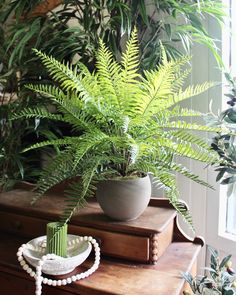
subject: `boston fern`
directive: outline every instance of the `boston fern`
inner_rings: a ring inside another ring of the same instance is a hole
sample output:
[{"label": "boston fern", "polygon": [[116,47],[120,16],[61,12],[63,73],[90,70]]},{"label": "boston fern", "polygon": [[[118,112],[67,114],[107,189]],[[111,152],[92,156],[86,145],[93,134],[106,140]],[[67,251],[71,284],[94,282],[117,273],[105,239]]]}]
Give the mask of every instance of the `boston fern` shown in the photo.
[{"label": "boston fern", "polygon": [[164,49],[162,55],[162,64],[154,70],[144,72],[142,76],[139,72],[139,49],[137,43],[137,33],[135,29],[126,46],[126,51],[122,54],[120,63],[114,60],[112,54],[101,40],[97,56],[96,72],[91,73],[84,64],[80,64],[75,67],[61,63],[55,59],[46,55],[38,50],[34,50],[56,83],[52,85],[27,85],[30,89],[42,96],[50,98],[58,109],[58,113],[49,113],[46,108],[35,108],[25,109],[14,117],[41,118],[62,121],[72,126],[72,136],[41,142],[33,145],[26,150],[44,147],[50,145],[56,146],[60,151],[53,160],[43,171],[37,186],[38,195],[35,200],[42,195],[50,188],[61,181],[79,176],[80,181],[73,181],[66,193],[67,206],[61,219],[62,224],[68,222],[75,210],[84,204],[87,197],[94,195],[96,188],[96,182],[102,179],[136,177],[149,173],[154,174],[154,183],[164,186],[166,194],[179,213],[191,224],[191,217],[178,200],[178,190],[176,184],[175,171],[201,184],[209,186],[185,167],[174,161],[175,156],[181,156],[209,163],[215,162],[217,158],[216,152],[212,151],[204,140],[192,133],[193,130],[214,131],[218,129],[185,121],[184,117],[203,116],[199,112],[179,107],[178,103],[188,98],[199,94],[211,87],[213,83],[205,83],[201,85],[187,87],[183,91],[182,86],[189,71],[181,69],[188,61],[187,56],[175,61],[167,61]]}]

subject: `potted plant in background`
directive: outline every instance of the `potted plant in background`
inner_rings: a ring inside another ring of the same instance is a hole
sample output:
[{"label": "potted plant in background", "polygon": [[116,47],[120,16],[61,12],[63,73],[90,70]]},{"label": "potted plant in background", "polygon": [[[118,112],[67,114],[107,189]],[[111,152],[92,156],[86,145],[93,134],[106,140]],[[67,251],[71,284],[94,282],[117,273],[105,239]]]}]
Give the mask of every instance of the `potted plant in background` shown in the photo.
[{"label": "potted plant in background", "polygon": [[218,136],[214,137],[213,141],[211,146],[219,155],[224,160],[216,170],[218,172],[217,179],[222,184],[226,184],[230,185],[229,193],[233,191],[233,185],[236,180],[236,157],[235,136],[232,131],[235,131],[236,125],[236,111],[235,107],[236,99],[236,84],[234,79],[227,72],[225,75],[230,89],[229,93],[225,94],[229,100],[228,99],[227,104],[231,106],[220,113],[219,117],[213,116],[211,125],[220,126],[225,126],[228,132],[221,133],[220,132]]},{"label": "potted plant in background", "polygon": [[[153,0],[146,4],[144,0],[129,0],[102,2],[87,1],[82,3],[72,0],[62,1],[64,0],[51,1],[39,0],[27,3],[23,0],[16,1],[3,1],[0,21],[5,25],[14,12],[15,18],[11,25],[10,34],[7,43],[11,52],[10,65],[25,59],[29,62],[33,55],[25,56],[23,49],[27,49],[30,44],[47,53],[56,56],[59,60],[64,59],[72,60],[75,55],[82,59],[90,68],[94,66],[95,54],[99,44],[99,38],[104,41],[117,58],[122,50],[121,41],[124,36],[130,37],[131,28],[136,25],[138,30],[141,55],[140,59],[141,69],[148,69],[153,68],[160,62],[160,39],[169,58],[175,58],[180,56],[185,52],[189,52],[191,43],[195,41],[209,47],[220,64],[221,62],[213,38],[209,37],[209,34],[203,24],[206,15],[215,18],[219,23],[223,23],[224,11],[220,0],[188,1],[157,1]],[[61,4],[56,11],[51,10]],[[182,44],[176,47],[175,44]]]},{"label": "potted plant in background", "polygon": [[[221,164],[214,170],[218,173],[215,181],[219,181],[221,185],[227,185],[227,194],[228,198],[227,203],[229,215],[233,208],[235,208],[236,186],[235,187],[236,179],[236,143],[235,139],[236,121],[236,110],[235,106],[236,100],[236,87],[235,78],[234,80],[228,72],[225,75],[229,90],[225,95],[228,99],[227,103],[229,106],[226,110],[222,111],[218,117],[213,114],[210,115],[209,124],[216,126],[220,126],[224,127],[225,131],[223,132],[219,132],[217,136],[213,138],[211,146],[213,150],[217,152],[222,160]],[[230,223],[230,218],[227,218],[227,229],[230,233],[232,226]]]},{"label": "potted plant in background", "polygon": [[[37,104],[37,100],[33,93],[22,87],[25,76],[28,72],[28,81],[33,79],[33,73],[36,68],[32,62],[29,66],[25,58],[18,62],[15,59],[11,66],[8,64],[11,58],[11,50],[8,49],[8,43],[10,38],[9,31],[4,29],[0,24],[0,38],[1,38],[0,53],[0,138],[0,190],[9,190],[18,182],[23,180],[34,183],[39,175],[41,154],[35,151],[24,154],[21,153],[22,149],[30,144],[40,139],[53,138],[55,133],[60,132],[58,126],[48,125],[46,121],[28,120],[20,120],[13,122],[10,120],[10,116],[21,109]],[[28,54],[31,50],[28,47],[23,50],[30,60]],[[48,103],[45,99],[44,103],[47,105]],[[2,12],[0,8],[0,17]]]},{"label": "potted plant in background", "polygon": [[[191,225],[191,217],[178,200],[178,190],[173,172],[178,172],[201,184],[208,185],[186,168],[175,162],[173,156],[182,156],[209,163],[217,161],[217,154],[209,148],[208,144],[202,139],[191,133],[192,130],[215,131],[219,129],[209,127],[195,123],[187,123],[183,117],[203,116],[199,112],[179,107],[179,102],[203,92],[214,84],[206,83],[194,87],[190,86],[183,90],[182,85],[189,71],[181,69],[188,60],[187,56],[176,61],[168,61],[163,49],[162,65],[151,71],[145,71],[142,76],[139,72],[139,53],[137,43],[137,34],[135,30],[127,44],[126,52],[122,54],[121,63],[116,62],[113,58],[112,54],[101,41],[97,56],[97,71],[90,73],[86,66],[81,64],[74,68],[65,65],[39,51],[35,50],[36,54],[40,57],[56,84],[48,85],[29,85],[28,87],[40,95],[49,98],[57,107],[59,112],[52,114],[44,108],[36,108],[26,109],[18,113],[15,118],[46,118],[70,123],[74,132],[73,136],[41,142],[31,146],[27,150],[53,145],[62,148],[60,152],[43,172],[37,186],[37,195],[35,201],[51,187],[64,180],[79,176],[81,181],[74,181],[66,192],[67,206],[59,224],[64,225],[69,221],[76,208],[83,206],[87,197],[94,195],[97,185],[98,189],[98,199],[101,199],[100,189],[104,190],[104,185],[110,181],[116,186],[125,186],[133,182],[135,194],[139,183],[144,182],[148,196],[140,200],[143,204],[141,209],[132,216],[124,219],[133,219],[143,212],[148,203],[150,196],[149,181],[145,174],[152,172],[157,183],[163,186],[170,201],[176,209]],[[101,205],[108,215],[117,219],[104,205],[113,200],[110,196]],[[130,195],[131,203],[128,203],[128,208],[132,208],[138,201],[138,196]],[[127,203],[121,199],[114,198],[114,202]]]},{"label": "potted plant in background", "polygon": [[226,256],[221,261],[220,259],[218,251],[210,247],[209,246],[209,250],[211,254],[210,259],[210,267],[206,267],[205,269],[208,274],[204,276],[199,276],[194,277],[189,273],[184,273],[182,274],[184,278],[189,284],[192,292],[187,291],[187,290],[183,292],[183,295],[199,294],[208,295],[236,295],[236,278],[234,270],[232,268],[231,255]]}]

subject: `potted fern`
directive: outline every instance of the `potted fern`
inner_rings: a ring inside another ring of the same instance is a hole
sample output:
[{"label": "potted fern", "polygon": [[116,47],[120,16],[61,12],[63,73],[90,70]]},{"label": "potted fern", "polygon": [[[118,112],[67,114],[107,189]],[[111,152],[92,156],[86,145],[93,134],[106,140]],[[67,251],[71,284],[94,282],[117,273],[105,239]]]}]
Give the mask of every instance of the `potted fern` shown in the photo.
[{"label": "potted fern", "polygon": [[[201,113],[188,109],[184,109],[178,106],[179,102],[199,94],[207,90],[214,83],[206,83],[181,89],[188,71],[181,69],[188,61],[189,57],[183,57],[175,61],[168,61],[163,49],[162,56],[162,64],[153,71],[144,71],[143,76],[139,72],[139,53],[137,41],[137,32],[134,30],[119,63],[114,58],[101,40],[97,56],[97,70],[91,73],[84,64],[79,64],[74,67],[60,62],[35,49],[35,53],[46,67],[54,82],[50,85],[28,85],[27,87],[42,96],[48,97],[58,108],[58,113],[49,113],[46,108],[32,108],[21,111],[14,117],[41,118],[62,121],[71,125],[74,132],[73,136],[46,141],[32,145],[27,150],[53,145],[60,148],[60,152],[44,170],[37,185],[37,195],[35,201],[53,186],[67,179],[72,179],[79,176],[81,181],[73,181],[66,192],[67,206],[61,217],[60,224],[67,224],[76,208],[84,205],[87,197],[94,195],[98,186],[98,191],[97,195],[103,209],[112,217],[118,219],[133,219],[143,212],[149,201],[151,189],[147,174],[152,173],[154,177],[154,183],[163,186],[167,196],[178,212],[191,224],[191,216],[181,205],[178,199],[178,190],[176,184],[174,172],[178,172],[203,185],[209,186],[185,167],[175,162],[175,156],[181,156],[208,163],[212,163],[218,160],[217,154],[209,148],[208,144],[202,139],[191,133],[192,130],[215,131],[219,129],[195,123],[186,123],[184,117],[202,117]],[[131,191],[129,184],[135,189],[131,194],[131,203],[119,197],[112,198],[111,194],[116,195],[117,189],[121,183],[126,191]],[[118,209],[123,212],[129,211],[131,207],[138,207],[134,215],[122,217],[115,215]],[[141,205],[137,205],[139,192],[141,196]],[[129,209],[122,209],[118,206],[127,204]],[[115,204],[106,205],[114,200]],[[111,190],[111,181],[115,188]],[[108,197],[103,194],[108,190]],[[142,196],[142,192],[146,192],[146,196]],[[141,182],[145,185],[143,190]]]}]

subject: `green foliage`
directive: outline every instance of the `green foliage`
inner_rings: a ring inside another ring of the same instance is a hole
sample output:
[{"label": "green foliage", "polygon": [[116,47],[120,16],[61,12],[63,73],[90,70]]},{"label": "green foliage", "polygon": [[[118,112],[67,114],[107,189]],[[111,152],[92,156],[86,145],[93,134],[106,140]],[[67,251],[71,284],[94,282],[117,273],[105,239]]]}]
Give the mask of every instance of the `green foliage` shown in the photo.
[{"label": "green foliage", "polygon": [[[11,51],[8,47],[8,42],[13,40],[8,40],[8,36],[0,24],[0,110],[0,189],[7,190],[13,187],[18,182],[23,180],[28,181],[35,182],[39,175],[40,161],[40,151],[33,151],[26,154],[22,154],[21,151],[28,145],[33,142],[37,141],[41,138],[53,137],[52,129],[57,133],[57,128],[53,128],[52,124],[48,125],[46,119],[39,121],[34,118],[28,119],[23,118],[17,121],[12,122],[10,118],[11,115],[22,110],[27,107],[34,106],[37,104],[37,100],[32,93],[25,89],[23,89],[22,84],[24,82],[26,73],[29,73],[27,63],[19,64],[14,62],[11,67],[8,66],[11,56]],[[3,10],[2,5],[5,3],[1,2],[0,7],[0,16]],[[22,49],[23,54],[26,58],[27,51],[25,55],[24,49]],[[45,105],[49,102],[44,100]],[[31,64],[31,72],[33,68]]]},{"label": "green foliage", "polygon": [[[81,59],[90,69],[94,69],[95,57],[101,39],[107,44],[115,56],[119,58],[124,40],[130,36],[131,28],[137,26],[139,30],[140,56],[140,69],[154,69],[161,60],[161,40],[166,52],[168,59],[176,58],[191,47],[191,42],[195,40],[209,47],[220,64],[219,57],[213,40],[205,29],[203,23],[206,14],[212,16],[222,23],[223,11],[220,0],[207,0],[201,1],[189,0],[185,1],[179,0],[152,0],[148,4],[143,0],[112,0],[108,1],[94,0],[83,1],[67,0],[62,1],[62,6],[55,11],[51,11],[46,14],[33,14],[38,4],[42,4],[45,0],[36,0],[32,1],[24,0],[0,0],[0,63],[3,67],[0,76],[0,81],[4,79],[4,93],[9,93],[10,97],[17,98],[17,102],[8,107],[0,103],[1,113],[1,130],[1,162],[0,169],[2,173],[2,179],[20,179],[28,174],[26,160],[30,157],[23,157],[19,152],[27,143],[26,138],[34,141],[35,135],[34,129],[37,125],[36,134],[40,130],[47,138],[52,131],[45,123],[46,119],[42,116],[36,123],[30,117],[27,121],[19,121],[13,125],[8,119],[9,115],[17,109],[18,111],[27,106],[31,106],[31,97],[35,101],[33,94],[23,90],[25,83],[32,83],[40,79],[46,83],[48,76],[46,71],[37,61],[31,49],[33,47],[40,49],[48,55],[53,55],[60,61],[65,60],[75,64]],[[182,76],[177,77],[181,81],[188,72],[183,72]],[[4,132],[6,137],[13,143],[9,143],[2,137]],[[60,128],[62,133],[67,128],[63,124]],[[14,165],[14,158],[19,160],[18,165]],[[117,71],[114,67],[111,71]],[[12,163],[7,164],[8,160]],[[16,130],[20,130],[19,134]]]},{"label": "green foliage", "polygon": [[[208,275],[203,276],[197,275],[199,276],[194,277],[189,273],[183,273],[182,276],[189,284],[193,293],[193,294],[216,295],[236,295],[236,287],[235,280],[236,278],[234,270],[231,267],[231,255],[229,255],[220,260],[218,252],[209,246],[209,250],[211,254],[210,261],[210,267],[206,267],[205,269]],[[184,294],[189,294],[190,295],[192,294],[186,291]]]},{"label": "green foliage", "polygon": [[[36,106],[38,102],[37,99],[31,100],[32,96],[29,96],[28,91],[19,91],[16,93],[6,93],[6,87],[8,75],[0,75],[0,190],[8,190],[17,182],[22,180],[34,182],[39,177],[40,157],[41,151],[32,151],[23,155],[21,152],[25,147],[40,139],[50,138],[54,138],[57,128],[53,128],[52,122],[49,127],[46,121],[45,117],[48,118],[48,112],[44,106],[47,115],[43,118],[42,101],[41,103],[40,114],[42,118],[40,121],[34,117],[30,118],[27,120],[23,117],[16,121],[13,121],[9,118],[18,112],[20,113],[24,110],[33,105]],[[50,115],[54,118],[53,114]]]},{"label": "green foliage", "polygon": [[[50,12],[46,15],[33,15],[29,14],[44,0],[31,1],[20,0],[6,2],[1,11],[0,20],[4,24],[13,12],[16,17],[9,31],[8,48],[10,55],[9,65],[20,64],[24,61],[30,62],[32,56],[28,50],[33,46],[42,50],[48,54],[54,54],[59,60],[66,59],[72,60],[74,56],[83,57],[83,62],[94,68],[95,55],[101,38],[105,44],[109,44],[109,48],[117,58],[121,51],[121,44],[124,37],[130,37],[131,28],[138,26],[141,55],[141,68],[151,69],[160,62],[161,50],[160,39],[169,58],[177,58],[185,52],[189,52],[193,41],[199,42],[210,49],[219,63],[221,62],[215,43],[207,31],[203,23],[206,16],[214,17],[219,23],[223,23],[224,11],[221,0],[189,0],[185,1],[179,0],[152,0],[147,3],[143,0],[78,1],[72,0],[64,0],[61,7],[54,12]],[[72,19],[74,24],[70,26]],[[175,46],[179,44],[183,46]]]},{"label": "green foliage", "polygon": [[221,112],[219,116],[214,118],[213,124],[219,126],[225,127],[225,132],[218,133],[218,135],[213,138],[212,145],[212,149],[216,151],[219,155],[223,161],[219,166],[215,169],[218,173],[216,180],[223,184],[229,184],[230,186],[229,192],[232,191],[234,183],[236,182],[236,147],[235,138],[236,116],[236,111],[235,107],[236,97],[236,84],[234,79],[230,76],[227,72],[225,75],[229,88],[229,92],[224,95],[228,98],[227,104],[231,107]]},{"label": "green foliage", "polygon": [[[6,190],[14,185],[16,181],[24,178],[31,177],[28,169],[34,162],[26,160],[27,156],[20,154],[20,150],[27,145],[22,144],[22,128],[24,125],[24,132],[26,137],[28,131],[28,125],[24,120],[20,121],[20,120],[13,122],[9,120],[9,116],[18,110],[19,111],[25,105],[23,104],[20,106],[18,101],[15,101],[15,97],[12,95],[6,95],[5,90],[5,86],[8,75],[1,75],[2,65],[1,63],[0,70],[0,190]],[[22,163],[25,162],[25,165]]]},{"label": "green foliage", "polygon": [[138,176],[151,172],[157,184],[163,186],[170,201],[189,223],[192,224],[190,215],[178,200],[178,192],[174,173],[178,172],[199,183],[210,186],[184,167],[174,162],[175,156],[181,156],[209,163],[217,161],[217,154],[210,150],[206,142],[191,133],[192,130],[207,131],[215,131],[220,130],[195,123],[189,124],[183,118],[187,116],[200,116],[198,112],[180,108],[177,103],[190,97],[198,95],[214,84],[208,83],[182,89],[183,82],[179,78],[188,59],[182,58],[175,61],[167,61],[164,50],[161,66],[151,71],[145,71],[142,76],[139,72],[139,54],[137,42],[137,33],[133,30],[132,37],[126,44],[126,51],[122,54],[120,64],[115,60],[101,40],[97,56],[97,70],[91,74],[84,64],[74,67],[61,63],[38,50],[34,50],[55,82],[55,85],[32,84],[27,86],[39,95],[48,97],[58,108],[60,115],[53,114],[37,108],[26,109],[12,117],[17,118],[22,116],[40,118],[45,117],[70,123],[74,132],[72,136],[37,143],[29,147],[26,151],[51,145],[55,146],[61,150],[48,167],[44,170],[38,183],[38,195],[36,199],[42,195],[52,186],[66,179],[79,176],[81,181],[72,184],[67,194],[67,206],[61,219],[62,224],[67,223],[76,209],[84,204],[86,198],[94,194],[96,181],[104,178]]}]

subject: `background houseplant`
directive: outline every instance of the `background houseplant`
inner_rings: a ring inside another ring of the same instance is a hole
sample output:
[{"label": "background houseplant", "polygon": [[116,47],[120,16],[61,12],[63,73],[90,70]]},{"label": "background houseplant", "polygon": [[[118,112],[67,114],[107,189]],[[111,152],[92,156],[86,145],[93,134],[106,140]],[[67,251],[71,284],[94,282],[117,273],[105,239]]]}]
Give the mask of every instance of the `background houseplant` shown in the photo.
[{"label": "background houseplant", "polygon": [[210,119],[210,124],[219,126],[223,126],[227,129],[223,132],[219,132],[217,136],[213,138],[212,143],[212,147],[219,155],[222,160],[221,164],[216,167],[217,175],[216,179],[221,185],[221,195],[224,199],[227,205],[227,213],[225,217],[226,227],[226,231],[230,233],[234,231],[234,220],[233,214],[236,202],[236,144],[235,140],[236,120],[236,110],[235,106],[236,98],[236,86],[235,79],[233,79],[229,73],[225,74],[228,90],[225,95],[227,98],[227,103],[229,106],[217,116],[213,115]]},{"label": "background houseplant", "polygon": [[195,86],[190,86],[183,90],[182,85],[189,71],[181,69],[189,59],[185,57],[175,61],[168,61],[163,49],[162,65],[152,71],[145,71],[143,76],[139,74],[139,56],[136,31],[134,31],[131,39],[127,44],[126,52],[122,56],[120,65],[114,60],[111,53],[101,41],[97,57],[97,71],[91,74],[83,63],[75,67],[67,66],[40,52],[36,51],[56,84],[52,85],[32,85],[27,87],[41,95],[50,98],[60,112],[56,114],[49,113],[45,108],[36,108],[26,109],[18,113],[14,118],[46,118],[62,121],[71,124],[74,132],[73,136],[37,143],[26,150],[30,150],[50,145],[62,147],[60,153],[55,157],[53,162],[44,170],[38,183],[38,196],[43,195],[49,188],[62,181],[77,176],[81,176],[81,181],[74,182],[66,193],[67,197],[67,206],[61,220],[61,224],[65,224],[71,217],[75,209],[84,204],[86,198],[94,194],[96,181],[108,178],[123,178],[140,176],[144,173],[153,172],[157,182],[166,188],[166,193],[174,207],[191,223],[191,217],[179,202],[174,172],[178,172],[201,184],[208,185],[184,167],[173,161],[173,155],[182,156],[209,163],[217,161],[217,157],[205,141],[190,132],[194,130],[215,131],[219,129],[209,127],[195,123],[190,124],[185,121],[184,117],[202,116],[202,114],[192,110],[180,108],[177,103],[206,90],[213,85],[209,83]]},{"label": "background houseplant", "polygon": [[[221,1],[215,0],[194,1],[166,0],[158,1],[154,0],[147,3],[143,0],[133,1],[134,0],[91,1],[84,1],[84,3],[72,0],[61,1],[54,1],[58,5],[59,2],[62,4],[58,10],[48,15],[37,13],[37,5],[46,1],[36,1],[29,3],[23,0],[6,2],[3,6],[3,10],[1,19],[3,24],[7,21],[12,11],[16,16],[15,20],[11,29],[11,38],[8,42],[11,55],[10,64],[21,60],[21,58],[27,58],[23,52],[22,48],[27,48],[32,40],[35,47],[39,48],[49,54],[56,54],[58,59],[72,58],[77,54],[81,57],[86,64],[94,65],[95,56],[94,54],[98,47],[100,37],[108,46],[113,53],[117,58],[121,50],[121,39],[126,34],[130,36],[131,29],[134,25],[138,27],[140,48],[142,53],[141,58],[141,68],[149,68],[154,67],[160,61],[160,41],[161,39],[168,57],[178,57],[183,51],[177,49],[174,43],[180,43],[185,50],[189,50],[192,41],[194,40],[209,47],[219,62],[220,61],[214,41],[207,32],[203,24],[205,16],[209,15],[222,22],[224,14]],[[71,29],[69,24],[72,20],[74,23]],[[19,44],[15,43],[16,40],[21,40]]]},{"label": "background houseplant", "polygon": [[[80,2],[72,0],[60,1],[64,3],[58,11],[41,14],[36,5],[43,4],[45,0],[31,1],[20,0],[16,1],[1,1],[0,8],[0,30],[1,34],[0,55],[0,61],[3,65],[2,75],[8,75],[5,85],[3,90],[19,100],[10,107],[1,105],[1,122],[5,121],[1,138],[7,129],[12,142],[19,142],[15,146],[4,142],[3,149],[8,153],[7,159],[18,158],[17,165],[12,161],[11,165],[1,164],[1,179],[5,187],[9,187],[15,182],[22,179],[33,181],[38,177],[29,173],[33,162],[34,171],[40,167],[40,155],[28,154],[26,158],[18,153],[29,142],[34,142],[42,133],[44,138],[50,135],[51,130],[45,120],[17,122],[17,128],[21,133],[15,134],[8,117],[14,108],[23,108],[31,105],[32,93],[24,91],[23,85],[39,79],[48,80],[48,76],[43,67],[40,67],[31,51],[32,46],[40,49],[48,54],[52,54],[59,60],[63,59],[71,62],[82,57],[84,63],[88,64],[90,69],[94,68],[95,55],[100,38],[109,45],[111,50],[116,56],[120,55],[122,39],[130,34],[131,27],[135,24],[139,29],[139,39],[141,51],[141,69],[155,67],[160,61],[160,39],[165,48],[168,58],[175,58],[181,55],[182,49],[189,50],[192,40],[196,41],[208,46],[220,63],[216,48],[213,40],[208,34],[203,24],[205,15],[211,15],[221,22],[224,13],[220,1],[205,0],[201,1],[168,1],[152,1],[152,8],[143,0],[85,1],[82,6]],[[64,125],[58,128],[64,134],[68,134],[68,128]],[[175,44],[182,44],[181,49],[177,50]],[[27,159],[32,159],[30,166]],[[182,19],[182,26],[178,24]],[[73,20],[73,27],[69,27]],[[36,103],[35,98],[32,103]]]},{"label": "background houseplant", "polygon": [[230,107],[220,113],[218,117],[214,116],[211,124],[220,126],[224,126],[227,128],[228,132],[221,133],[213,139],[212,147],[219,155],[224,161],[216,170],[218,172],[217,179],[221,184],[225,184],[229,185],[229,194],[232,192],[233,186],[236,180],[236,156],[235,137],[234,133],[236,126],[236,110],[235,106],[236,100],[236,84],[234,79],[227,73],[225,76],[228,83],[229,92],[225,95],[228,99],[227,103]]},{"label": "background houseplant", "polygon": [[[1,41],[0,50],[0,156],[0,188],[5,190],[11,188],[17,181],[22,180],[33,182],[38,178],[40,166],[41,155],[37,152],[30,153],[25,155],[21,154],[22,149],[40,138],[40,137],[45,138],[52,136],[51,130],[59,132],[58,128],[50,124],[50,127],[46,121],[28,120],[19,120],[15,122],[10,121],[9,117],[15,112],[27,107],[37,104],[37,99],[31,92],[22,87],[22,85],[24,78],[24,73],[28,73],[27,63],[23,59],[21,63],[15,63],[11,66],[7,66],[11,56],[11,52],[7,48],[7,41],[9,37],[2,26],[0,26],[0,37]],[[30,67],[33,71],[34,68],[31,63]],[[47,99],[43,103],[48,104]],[[26,49],[26,55],[29,51],[28,47],[28,52]]]},{"label": "background houseplant", "polygon": [[[205,268],[208,274],[204,276],[198,276],[194,277],[189,273],[184,273],[183,276],[184,278],[189,284],[193,293],[194,294],[215,295],[232,295],[236,294],[235,272],[232,268],[231,255],[226,256],[221,261],[220,259],[218,251],[209,247],[210,253],[211,253],[210,260],[210,267]],[[191,295],[192,293],[189,292],[184,290],[183,295]]]}]

